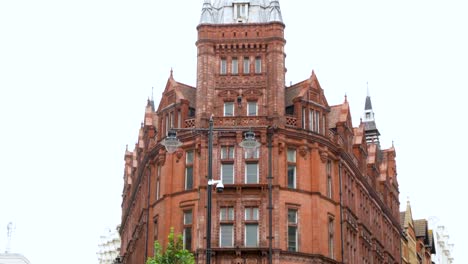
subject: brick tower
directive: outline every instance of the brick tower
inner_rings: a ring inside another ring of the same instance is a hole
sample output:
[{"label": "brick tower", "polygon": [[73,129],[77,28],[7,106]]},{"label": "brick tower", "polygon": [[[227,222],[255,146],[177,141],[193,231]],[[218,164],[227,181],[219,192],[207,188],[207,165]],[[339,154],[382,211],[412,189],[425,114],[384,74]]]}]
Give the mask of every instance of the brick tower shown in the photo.
[{"label": "brick tower", "polygon": [[[165,246],[170,228],[183,235],[184,246],[195,254],[198,263],[206,263],[208,185],[209,163],[213,172],[213,179],[222,181],[225,192],[212,194],[211,227],[211,263],[346,263],[400,263],[400,236],[398,188],[394,148],[382,150],[378,141],[368,140],[370,132],[365,121],[353,128],[348,101],[330,107],[315,73],[302,82],[285,87],[284,29],[279,0],[205,0],[202,9],[197,42],[197,82],[195,87],[177,82],[170,74],[157,110],[153,101],[148,101],[137,144],[125,153],[124,188],[123,192],[121,234],[121,260],[127,264],[140,264],[153,254],[153,244],[156,240]],[[256,150],[247,152],[240,146],[246,131],[252,131],[260,145]],[[169,153],[163,145],[171,130],[175,131],[182,145],[173,153]],[[206,131],[212,118],[214,130],[211,138]],[[212,141],[210,150],[209,137]]]}]

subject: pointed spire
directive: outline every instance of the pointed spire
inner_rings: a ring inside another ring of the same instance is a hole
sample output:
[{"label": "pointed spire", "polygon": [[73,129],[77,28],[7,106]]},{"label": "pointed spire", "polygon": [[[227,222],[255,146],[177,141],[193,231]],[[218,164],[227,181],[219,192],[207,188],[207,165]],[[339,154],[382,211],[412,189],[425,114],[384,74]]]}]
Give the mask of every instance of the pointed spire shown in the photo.
[{"label": "pointed spire", "polygon": [[171,66],[170,75],[170,79],[173,79],[173,69]]},{"label": "pointed spire", "polygon": [[348,103],[348,100],[347,93],[345,93],[345,99],[344,103]]}]

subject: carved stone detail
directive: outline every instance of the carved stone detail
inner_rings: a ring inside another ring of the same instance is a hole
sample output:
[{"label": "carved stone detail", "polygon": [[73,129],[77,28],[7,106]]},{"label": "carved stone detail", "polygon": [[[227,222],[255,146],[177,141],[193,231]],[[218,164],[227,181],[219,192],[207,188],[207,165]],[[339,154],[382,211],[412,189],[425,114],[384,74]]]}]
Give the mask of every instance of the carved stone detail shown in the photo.
[{"label": "carved stone detail", "polygon": [[306,146],[301,146],[299,149],[299,153],[305,160],[308,152],[309,152],[309,148]]}]

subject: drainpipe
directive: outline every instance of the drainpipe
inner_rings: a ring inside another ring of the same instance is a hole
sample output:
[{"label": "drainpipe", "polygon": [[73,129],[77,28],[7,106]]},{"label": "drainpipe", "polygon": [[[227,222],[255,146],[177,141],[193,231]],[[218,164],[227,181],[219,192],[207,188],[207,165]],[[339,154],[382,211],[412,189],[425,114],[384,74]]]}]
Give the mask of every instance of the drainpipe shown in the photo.
[{"label": "drainpipe", "polygon": [[268,182],[268,197],[269,201],[268,205],[269,223],[269,234],[268,238],[269,242],[268,261],[268,264],[272,264],[272,256],[273,230],[272,232],[273,225],[272,216],[273,218],[272,212],[273,208],[272,195],[272,178],[273,180],[272,173],[272,144],[273,128],[269,127],[267,132],[268,150],[268,178],[267,176]]},{"label": "drainpipe", "polygon": [[149,169],[148,176],[148,181],[147,179],[148,184],[147,201],[147,217],[146,221],[147,221],[146,227],[146,231],[145,250],[145,261],[147,260],[148,256],[148,248],[149,230],[149,225],[150,201],[150,189],[151,183],[150,185],[151,173],[151,169]]},{"label": "drainpipe", "polygon": [[344,247],[343,228],[343,204],[342,185],[342,166],[341,159],[340,157],[339,166],[339,176],[340,194],[340,216],[341,242],[341,249],[342,263],[344,264]]}]

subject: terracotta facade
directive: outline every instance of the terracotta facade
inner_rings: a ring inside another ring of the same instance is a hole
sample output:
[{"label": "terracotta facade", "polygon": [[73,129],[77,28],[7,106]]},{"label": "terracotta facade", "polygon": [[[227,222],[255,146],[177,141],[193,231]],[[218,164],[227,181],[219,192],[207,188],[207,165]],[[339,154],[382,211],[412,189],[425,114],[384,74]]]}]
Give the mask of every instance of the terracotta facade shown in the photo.
[{"label": "terracotta facade", "polygon": [[[125,153],[125,163],[121,229],[121,253],[123,264],[143,264],[146,258],[153,255],[153,244],[157,240],[164,246],[171,227],[179,234],[184,234],[185,243],[195,255],[198,263],[205,263],[205,249],[208,160],[208,120],[213,116],[215,131],[213,135],[213,178],[224,180],[225,191],[221,193],[212,192],[212,263],[267,263],[269,244],[268,170],[272,167],[272,237],[273,263],[345,263],[349,264],[384,263],[402,263],[400,249],[401,235],[395,148],[382,150],[374,132],[370,142],[365,122],[353,127],[348,101],[330,107],[314,72],[305,81],[285,87],[284,24],[277,21],[268,23],[245,23],[216,25],[204,24],[198,25],[197,83],[195,88],[178,82],[170,75],[157,109],[152,101],[148,101],[137,144]],[[256,153],[245,154],[239,144],[248,130],[253,131],[261,145]],[[176,152],[169,154],[161,144],[171,127],[177,129],[177,136],[183,144]]]}]

